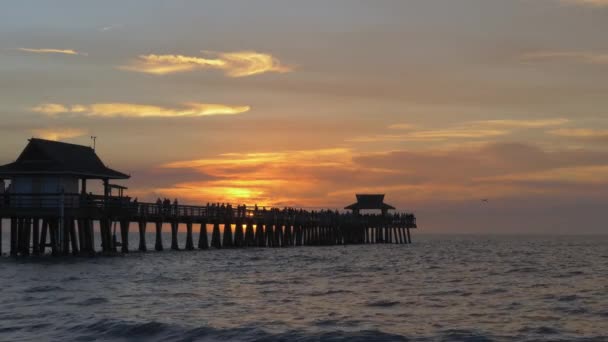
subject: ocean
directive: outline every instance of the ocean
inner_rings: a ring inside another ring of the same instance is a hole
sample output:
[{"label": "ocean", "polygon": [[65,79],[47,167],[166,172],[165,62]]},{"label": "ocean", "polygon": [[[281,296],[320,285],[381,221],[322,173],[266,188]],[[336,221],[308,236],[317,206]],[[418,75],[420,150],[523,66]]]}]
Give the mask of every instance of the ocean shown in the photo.
[{"label": "ocean", "polygon": [[[0,258],[0,341],[477,341],[608,341],[608,236],[438,236],[415,234],[413,245],[373,245],[276,249],[255,249],[133,253],[124,256],[87,258]],[[136,248],[138,242],[135,234],[131,245]],[[4,253],[9,239],[5,234]],[[150,247],[154,240],[151,235],[148,240]]]}]

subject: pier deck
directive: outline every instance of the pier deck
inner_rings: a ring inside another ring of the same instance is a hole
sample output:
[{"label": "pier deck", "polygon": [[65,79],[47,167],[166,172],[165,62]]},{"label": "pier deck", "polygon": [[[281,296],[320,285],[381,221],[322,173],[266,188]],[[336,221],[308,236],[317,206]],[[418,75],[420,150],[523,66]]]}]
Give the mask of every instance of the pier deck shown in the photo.
[{"label": "pier deck", "polygon": [[[194,229],[198,230],[196,249],[219,248],[270,247],[282,247],[389,243],[406,244],[411,243],[410,229],[418,228],[414,214],[399,213],[376,215],[363,215],[326,210],[313,211],[293,208],[261,208],[242,205],[217,205],[196,206],[156,203],[138,203],[124,197],[97,196],[61,193],[57,194],[0,194],[0,237],[2,228],[2,219],[10,219],[10,255],[15,256],[41,255],[49,252],[53,255],[95,255],[95,234],[101,239],[102,254],[127,253],[132,250],[129,241],[129,230],[132,223],[136,224],[139,230],[139,251],[146,251],[146,231],[149,224],[153,224],[156,231],[155,251],[163,251],[162,228],[164,224],[171,224],[171,250],[195,250]],[[179,224],[186,225],[186,246],[179,246],[177,236]],[[115,222],[120,225],[120,237],[112,235],[112,226]],[[211,233],[210,242],[207,235],[210,229]]]}]

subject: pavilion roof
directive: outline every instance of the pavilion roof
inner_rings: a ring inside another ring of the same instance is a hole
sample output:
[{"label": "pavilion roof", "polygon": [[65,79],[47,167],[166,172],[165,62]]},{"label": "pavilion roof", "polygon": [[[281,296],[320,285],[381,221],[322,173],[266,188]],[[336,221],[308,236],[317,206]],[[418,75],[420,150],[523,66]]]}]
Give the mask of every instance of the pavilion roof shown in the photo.
[{"label": "pavilion roof", "polygon": [[345,209],[350,210],[395,210],[396,208],[388,204],[384,203],[385,194],[356,194],[357,202],[349,206],[345,207]]},{"label": "pavilion roof", "polygon": [[91,179],[127,179],[131,176],[109,168],[104,164],[91,147],[41,139],[32,138],[15,162],[6,165],[0,166],[0,178],[27,175],[68,175]]}]

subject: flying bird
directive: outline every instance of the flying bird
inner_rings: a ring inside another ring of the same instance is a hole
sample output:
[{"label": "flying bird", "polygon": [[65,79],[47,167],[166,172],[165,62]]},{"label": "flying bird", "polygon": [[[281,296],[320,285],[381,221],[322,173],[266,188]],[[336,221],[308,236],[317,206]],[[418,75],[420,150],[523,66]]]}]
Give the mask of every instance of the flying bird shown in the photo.
[{"label": "flying bird", "polygon": [[489,203],[489,199],[482,199],[481,201],[484,203]]}]

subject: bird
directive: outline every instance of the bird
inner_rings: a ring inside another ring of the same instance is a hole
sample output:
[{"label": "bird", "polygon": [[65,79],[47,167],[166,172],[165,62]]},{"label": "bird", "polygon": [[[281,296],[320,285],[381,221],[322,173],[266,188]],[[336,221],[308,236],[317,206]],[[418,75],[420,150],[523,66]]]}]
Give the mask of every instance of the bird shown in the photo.
[{"label": "bird", "polygon": [[482,199],[481,202],[485,203],[489,203],[489,199]]}]

